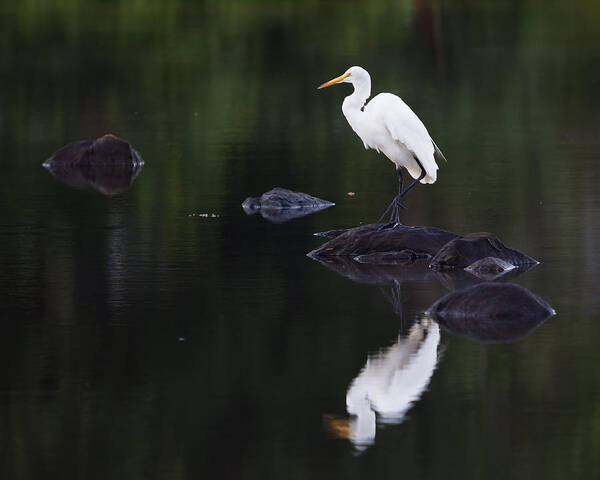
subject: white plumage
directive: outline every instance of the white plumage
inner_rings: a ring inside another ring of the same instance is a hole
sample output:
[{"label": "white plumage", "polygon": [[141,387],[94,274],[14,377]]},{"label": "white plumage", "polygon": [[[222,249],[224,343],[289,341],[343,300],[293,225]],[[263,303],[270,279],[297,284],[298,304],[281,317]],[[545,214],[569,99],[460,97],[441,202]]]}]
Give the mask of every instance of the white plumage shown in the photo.
[{"label": "white plumage", "polygon": [[[370,116],[366,120],[376,124],[384,125],[386,136],[380,144],[379,149],[391,160],[395,163],[397,168],[405,167],[413,179],[417,179],[421,174],[421,169],[415,158],[419,160],[425,170],[426,174],[421,183],[434,183],[437,178],[438,167],[435,161],[433,145],[426,128],[414,112],[398,96],[388,93],[381,93],[373,98],[365,107],[363,114]],[[392,142],[388,140],[387,135],[391,136]]]},{"label": "white plumage", "polygon": [[[399,222],[400,199],[418,182],[427,184],[436,182],[438,166],[435,160],[435,153],[444,158],[432,139],[423,123],[402,99],[390,93],[382,93],[377,95],[365,105],[371,93],[371,79],[369,73],[361,67],[353,66],[342,75],[320,86],[321,89],[338,83],[352,83],[355,91],[345,98],[342,105],[343,114],[354,131],[361,139],[365,147],[373,149],[386,155],[396,166],[399,176],[399,192],[389,208],[392,208],[392,220]],[[403,191],[401,168],[405,168],[415,181]]]}]

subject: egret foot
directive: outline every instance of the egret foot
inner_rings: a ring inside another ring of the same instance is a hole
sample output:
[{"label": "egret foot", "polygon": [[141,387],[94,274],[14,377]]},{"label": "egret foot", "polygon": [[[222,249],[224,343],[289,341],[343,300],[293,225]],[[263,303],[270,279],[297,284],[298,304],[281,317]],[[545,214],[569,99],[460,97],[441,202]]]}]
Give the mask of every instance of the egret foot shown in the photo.
[{"label": "egret foot", "polygon": [[386,209],[380,218],[378,223],[381,223],[385,217],[389,214],[389,218],[388,222],[393,223],[400,224],[400,212],[403,208],[406,211],[407,207],[401,203],[402,194],[398,194]]},{"label": "egret foot", "polygon": [[380,231],[390,230],[401,224],[397,222],[387,222],[389,223],[385,223],[379,226],[377,229],[378,233]]}]

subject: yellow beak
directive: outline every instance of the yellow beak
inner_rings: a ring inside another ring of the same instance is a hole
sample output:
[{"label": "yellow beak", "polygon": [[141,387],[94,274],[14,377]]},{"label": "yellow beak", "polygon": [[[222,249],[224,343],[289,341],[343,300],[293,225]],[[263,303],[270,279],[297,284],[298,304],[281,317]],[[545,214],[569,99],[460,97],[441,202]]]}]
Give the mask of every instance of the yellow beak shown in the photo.
[{"label": "yellow beak", "polygon": [[350,73],[346,73],[325,83],[319,86],[318,89],[321,89],[341,82],[346,78],[350,76]]}]

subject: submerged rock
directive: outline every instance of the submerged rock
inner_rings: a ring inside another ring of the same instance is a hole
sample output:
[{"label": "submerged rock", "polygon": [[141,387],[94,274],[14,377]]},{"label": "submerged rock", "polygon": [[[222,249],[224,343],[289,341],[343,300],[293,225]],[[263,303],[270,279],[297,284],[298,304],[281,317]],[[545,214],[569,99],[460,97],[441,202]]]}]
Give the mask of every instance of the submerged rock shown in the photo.
[{"label": "submerged rock", "polygon": [[242,203],[242,207],[247,215],[253,215],[259,213],[266,219],[275,223],[280,223],[304,216],[331,207],[334,203],[312,196],[302,192],[296,192],[283,188],[277,187],[257,197],[249,197]]},{"label": "submerged rock", "polygon": [[129,143],[110,134],[93,141],[81,141],[70,143],[53,154],[43,165],[56,179],[71,187],[80,189],[92,188],[106,195],[115,195],[128,189],[139,174],[144,164],[142,157]]},{"label": "submerged rock", "polygon": [[353,228],[331,235],[332,239],[308,254],[313,258],[324,258],[340,256],[358,257],[358,261],[365,263],[389,262],[396,264],[404,258],[423,258],[435,255],[439,249],[453,239],[459,235],[434,227],[372,224]]},{"label": "submerged rock", "polygon": [[[453,239],[443,246],[431,260],[430,267],[437,270],[460,268],[465,268],[487,257],[491,257],[516,267],[537,264],[537,261],[518,251],[507,247],[493,234],[485,232],[473,233],[466,236]],[[489,265],[494,261],[491,261],[487,263]]]},{"label": "submerged rock", "polygon": [[514,284],[486,282],[453,292],[443,297],[432,305],[426,313],[439,323],[443,328],[451,333],[484,342],[507,342],[516,340],[526,335],[555,313],[553,309],[544,301],[523,287]]}]

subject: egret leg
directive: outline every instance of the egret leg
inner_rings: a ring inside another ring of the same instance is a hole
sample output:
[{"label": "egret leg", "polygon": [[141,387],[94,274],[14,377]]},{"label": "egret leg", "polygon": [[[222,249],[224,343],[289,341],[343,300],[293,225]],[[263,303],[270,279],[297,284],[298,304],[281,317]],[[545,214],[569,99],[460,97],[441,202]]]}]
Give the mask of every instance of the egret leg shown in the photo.
[{"label": "egret leg", "polygon": [[402,187],[403,183],[401,171],[402,170],[398,169],[399,179],[399,192],[392,202],[387,208],[379,220],[380,223],[385,216],[390,212],[390,217],[389,222],[386,226],[390,224],[395,225],[400,223],[400,213],[401,209],[406,208],[401,202],[402,198],[418,183],[425,177],[426,173],[423,167],[421,165],[421,173],[419,177],[415,180],[402,192]]},{"label": "egret leg", "polygon": [[398,194],[399,196],[402,192],[403,186],[403,178],[401,168],[397,168],[398,176],[398,180],[399,184],[398,189]]},{"label": "egret leg", "polygon": [[399,194],[400,199],[404,197],[408,192],[409,191],[426,176],[426,173],[423,167],[421,165],[421,172],[420,176],[409,185],[404,191]]},{"label": "egret leg", "polygon": [[379,224],[390,213],[389,223],[394,224],[400,223],[399,218],[401,209],[406,208],[405,206],[401,204],[401,199],[403,192],[402,190],[403,186],[403,178],[401,168],[397,168],[398,176],[398,185],[399,183],[398,193],[379,219]]}]

